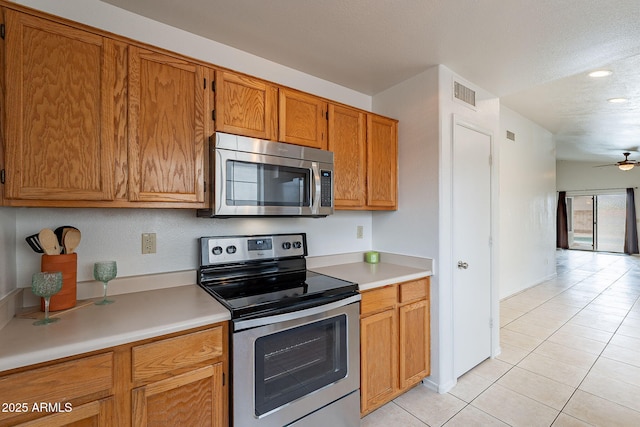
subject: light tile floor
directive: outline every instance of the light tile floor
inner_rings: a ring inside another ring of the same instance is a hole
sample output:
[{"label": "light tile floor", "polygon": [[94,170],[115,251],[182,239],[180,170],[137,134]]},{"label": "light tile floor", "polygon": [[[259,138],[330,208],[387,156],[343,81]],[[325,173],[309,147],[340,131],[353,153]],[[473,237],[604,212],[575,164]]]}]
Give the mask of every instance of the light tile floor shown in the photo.
[{"label": "light tile floor", "polygon": [[640,258],[621,255],[573,251],[557,251],[557,276],[501,302],[501,354],[495,359],[488,359],[458,379],[457,385],[447,394],[438,394],[422,386],[418,386],[362,419],[362,427],[450,426],[640,426]]}]

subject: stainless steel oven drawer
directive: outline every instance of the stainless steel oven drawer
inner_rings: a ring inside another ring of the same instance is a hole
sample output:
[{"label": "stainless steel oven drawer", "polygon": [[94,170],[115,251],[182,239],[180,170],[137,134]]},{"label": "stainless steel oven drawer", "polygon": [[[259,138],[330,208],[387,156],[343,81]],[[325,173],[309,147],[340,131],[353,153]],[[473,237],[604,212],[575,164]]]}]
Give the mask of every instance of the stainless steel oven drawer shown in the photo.
[{"label": "stainless steel oven drawer", "polygon": [[314,412],[303,418],[292,423],[287,427],[358,427],[361,425],[359,412],[360,402],[360,394],[358,390]]}]

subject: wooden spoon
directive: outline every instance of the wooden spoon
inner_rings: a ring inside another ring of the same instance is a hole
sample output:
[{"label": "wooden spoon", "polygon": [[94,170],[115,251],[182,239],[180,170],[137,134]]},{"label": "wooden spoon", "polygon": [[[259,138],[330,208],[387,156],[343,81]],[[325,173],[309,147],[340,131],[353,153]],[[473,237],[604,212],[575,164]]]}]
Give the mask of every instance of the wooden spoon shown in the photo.
[{"label": "wooden spoon", "polygon": [[38,237],[41,246],[45,254],[50,255],[60,255],[60,246],[57,238],[53,230],[49,229],[42,229],[39,234]]},{"label": "wooden spoon", "polygon": [[65,249],[65,253],[69,254],[73,253],[78,246],[81,240],[81,234],[79,230],[74,228],[65,230],[63,237],[63,244]]}]

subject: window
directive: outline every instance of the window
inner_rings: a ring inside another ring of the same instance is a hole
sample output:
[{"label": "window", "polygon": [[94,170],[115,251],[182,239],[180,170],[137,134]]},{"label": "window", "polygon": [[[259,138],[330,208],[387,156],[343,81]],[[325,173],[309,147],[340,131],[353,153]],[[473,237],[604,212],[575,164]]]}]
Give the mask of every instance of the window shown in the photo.
[{"label": "window", "polygon": [[601,251],[621,253],[624,251],[624,241],[626,206],[626,195],[621,191],[614,192],[604,192],[600,194],[567,194],[567,200],[569,245],[570,249]]}]

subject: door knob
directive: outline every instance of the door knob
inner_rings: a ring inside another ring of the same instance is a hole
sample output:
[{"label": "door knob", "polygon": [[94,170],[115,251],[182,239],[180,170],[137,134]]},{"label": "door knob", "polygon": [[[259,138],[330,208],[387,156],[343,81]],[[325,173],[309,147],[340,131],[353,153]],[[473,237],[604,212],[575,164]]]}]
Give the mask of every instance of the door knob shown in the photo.
[{"label": "door knob", "polygon": [[468,263],[461,261],[459,261],[457,265],[458,268],[461,269],[467,269],[468,267]]}]

